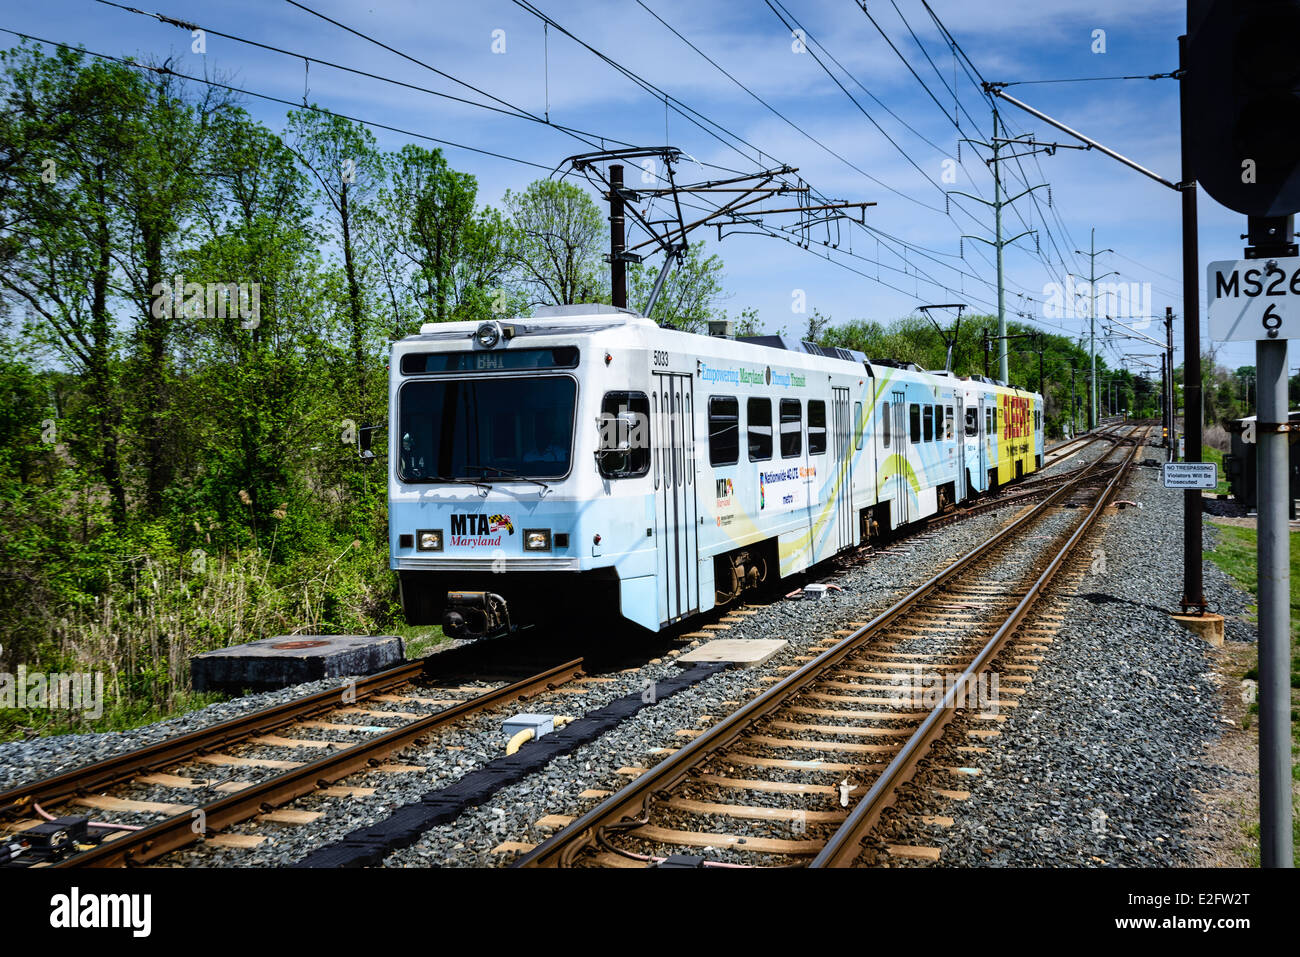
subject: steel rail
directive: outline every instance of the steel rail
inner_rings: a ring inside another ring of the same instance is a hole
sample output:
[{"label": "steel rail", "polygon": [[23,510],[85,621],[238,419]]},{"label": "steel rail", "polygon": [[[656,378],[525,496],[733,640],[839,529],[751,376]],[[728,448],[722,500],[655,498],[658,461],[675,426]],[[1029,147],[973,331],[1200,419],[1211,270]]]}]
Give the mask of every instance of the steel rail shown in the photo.
[{"label": "steel rail", "polygon": [[1141,445],[1132,446],[1118,473],[1107,484],[1088,514],[1034,582],[1012,612],[959,677],[857,804],[842,825],[828,840],[809,866],[814,868],[829,867],[851,867],[861,852],[862,842],[876,824],[885,809],[895,802],[899,786],[911,778],[917,764],[956,714],[956,702],[996,657],[1012,633],[1017,629],[1078,543],[1090,530],[1124,478]]},{"label": "steel rail", "polygon": [[529,852],[519,856],[512,867],[568,867],[582,850],[594,843],[602,828],[644,818],[655,795],[666,793],[684,781],[706,756],[725,748],[763,718],[777,710],[886,627],[910,611],[914,605],[1044,515],[1049,508],[1103,463],[1105,456],[1089,464],[1078,477],[1052,492],[1050,496],[994,534],[991,538],[951,563],[863,626],[750,701]]},{"label": "steel rail", "polygon": [[[1084,479],[1094,482],[1121,466],[1113,465],[1097,469],[1094,475],[1081,476],[1078,470],[1059,476],[1046,477],[1025,485],[1013,486],[1017,493],[976,502],[968,506],[927,518],[918,524],[918,530],[937,529],[956,522],[1039,498],[1050,493],[1062,484],[1074,482]],[[1091,463],[1080,468],[1091,470]]]},{"label": "steel rail", "polygon": [[87,765],[77,767],[57,775],[0,792],[0,817],[31,813],[33,803],[54,804],[72,797],[101,790],[140,775],[182,762],[189,757],[231,746],[251,737],[353,702],[340,699],[341,691],[355,692],[357,701],[417,679],[425,672],[426,661],[419,659],[401,664],[334,689],[328,689],[168,739]]},{"label": "steel rail", "polygon": [[576,659],[533,676],[486,693],[289,771],[145,828],[105,842],[52,866],[65,868],[106,867],[144,864],[198,840],[201,834],[214,833],[311,792],[365,768],[435,730],[475,712],[516,699],[534,696],[583,675],[582,659]]}]

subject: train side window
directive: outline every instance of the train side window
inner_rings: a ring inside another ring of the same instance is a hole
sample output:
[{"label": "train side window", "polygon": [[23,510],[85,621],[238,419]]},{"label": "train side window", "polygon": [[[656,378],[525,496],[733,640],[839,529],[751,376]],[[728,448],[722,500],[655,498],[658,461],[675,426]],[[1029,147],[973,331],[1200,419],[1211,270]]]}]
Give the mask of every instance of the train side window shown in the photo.
[{"label": "train side window", "polygon": [[651,461],[650,423],[650,407],[648,395],[640,392],[615,391],[606,393],[602,401],[599,444],[601,453],[597,458],[600,474],[607,478],[626,478],[643,476],[649,472]]},{"label": "train side window", "polygon": [[923,407],[923,441],[931,443],[934,439],[934,407],[928,404]]},{"label": "train side window", "polygon": [[968,407],[965,412],[965,435],[972,438],[978,434],[978,409],[974,407]]},{"label": "train side window", "polygon": [[860,451],[863,446],[863,437],[865,425],[863,418],[863,406],[861,402],[855,402],[854,408],[855,448]]},{"label": "train side window", "polygon": [[710,396],[708,408],[709,445],[710,465],[714,466],[736,464],[739,458],[739,404],[737,398],[730,396]]},{"label": "train side window", "polygon": [[944,435],[946,441],[951,441],[955,439],[955,415],[953,406],[945,406],[945,424]]},{"label": "train side window", "polygon": [[995,407],[992,411],[992,425],[991,434],[998,435],[999,421],[998,409]]},{"label": "train side window", "polygon": [[827,444],[826,429],[826,415],[825,402],[820,400],[810,400],[808,408],[808,450],[810,454],[820,454],[825,453]]},{"label": "train side window", "polygon": [[892,418],[890,402],[884,402],[881,406],[881,424],[882,448],[889,448],[891,439],[891,420]]},{"label": "train side window", "polygon": [[909,423],[910,441],[915,444],[920,442],[922,433],[921,422],[921,413],[919,404],[912,403],[909,407]]},{"label": "train side window", "polygon": [[985,427],[984,431],[986,436],[992,436],[994,433],[993,427],[992,410],[991,408],[985,408]]},{"label": "train side window", "polygon": [[747,402],[748,454],[750,461],[771,460],[773,449],[771,400],[764,398],[750,398]]},{"label": "train side window", "polygon": [[780,404],[780,443],[782,458],[790,458],[799,456],[802,451],[802,411],[800,401],[795,399],[781,399]]}]

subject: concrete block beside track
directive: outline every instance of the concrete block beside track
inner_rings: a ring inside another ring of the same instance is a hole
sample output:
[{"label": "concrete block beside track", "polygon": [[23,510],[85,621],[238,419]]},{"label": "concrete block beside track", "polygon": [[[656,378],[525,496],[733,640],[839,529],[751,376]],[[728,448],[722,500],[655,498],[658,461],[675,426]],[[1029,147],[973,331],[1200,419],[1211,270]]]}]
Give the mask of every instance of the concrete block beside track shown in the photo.
[{"label": "concrete block beside track", "polygon": [[395,636],[329,635],[296,635],[272,637],[200,654],[191,658],[191,675],[195,691],[269,690],[324,678],[372,674],[405,661],[403,639]]},{"label": "concrete block beside track", "polygon": [[679,657],[679,662],[696,663],[726,662],[745,668],[754,668],[766,662],[786,646],[787,642],[781,639],[719,639],[707,643],[699,648]]}]

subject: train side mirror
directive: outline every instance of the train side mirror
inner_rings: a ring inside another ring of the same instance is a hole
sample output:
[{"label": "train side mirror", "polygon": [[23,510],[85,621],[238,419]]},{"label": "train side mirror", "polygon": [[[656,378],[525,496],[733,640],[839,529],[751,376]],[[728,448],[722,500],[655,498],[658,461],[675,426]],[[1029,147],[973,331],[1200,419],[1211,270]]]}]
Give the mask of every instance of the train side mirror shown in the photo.
[{"label": "train side mirror", "polygon": [[636,443],[644,439],[644,419],[635,412],[623,411],[616,414],[604,413],[598,418],[600,433],[598,447],[595,453],[600,470],[607,477],[621,477],[630,471],[632,463],[631,457]]},{"label": "train side mirror", "polygon": [[373,433],[386,427],[381,425],[379,426],[363,426],[357,430],[357,439],[358,455],[362,464],[369,465],[374,463],[377,457],[372,449]]}]

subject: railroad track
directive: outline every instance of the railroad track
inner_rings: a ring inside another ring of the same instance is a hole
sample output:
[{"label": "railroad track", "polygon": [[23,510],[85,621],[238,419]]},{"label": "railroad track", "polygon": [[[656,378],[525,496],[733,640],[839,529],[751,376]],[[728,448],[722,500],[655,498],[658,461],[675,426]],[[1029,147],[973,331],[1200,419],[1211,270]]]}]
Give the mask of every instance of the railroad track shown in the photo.
[{"label": "railroad track", "polygon": [[1111,438],[1116,434],[1113,430],[1117,427],[1111,424],[1085,433],[1055,446],[1045,452],[1043,464],[1044,469],[1049,468],[1076,455],[1098,441]]},{"label": "railroad track", "polygon": [[[962,706],[974,696],[976,706],[1011,705],[1035,666],[1007,663],[997,692],[1011,700],[981,698],[981,678],[1034,609],[1056,575],[1110,501],[1140,448],[1139,427],[992,537],[832,646],[814,648],[819,654],[521,858],[513,866],[597,866],[704,865],[853,866],[879,817]],[[1093,489],[1087,511],[1057,507],[1088,485]],[[1106,469],[1107,459],[1121,453],[1119,468]]]},{"label": "railroad track", "polygon": [[[222,830],[255,817],[277,821],[275,809],[314,791],[347,798],[363,797],[374,788],[336,787],[336,782],[358,772],[420,773],[424,767],[384,764],[384,759],[432,734],[487,709],[545,693],[584,675],[580,658],[497,688],[433,687],[418,682],[426,676],[426,662],[418,659],[330,690],[309,695],[0,793],[0,846],[31,844],[13,860],[64,867],[106,867],[145,864],[202,839],[217,845],[240,846],[239,835],[223,835]],[[110,790],[132,794],[160,790],[170,793],[221,793],[210,801],[185,804],[112,795]],[[86,831],[53,825],[59,811],[84,816],[87,809],[110,813],[116,820],[94,823]],[[281,811],[285,823],[305,823],[303,815]],[[312,761],[292,760],[304,753],[325,753]],[[236,750],[251,751],[251,756],[229,753]]]},{"label": "railroad track", "polygon": [[[1100,472],[1092,472],[1096,467],[1095,463],[1089,463],[1070,471],[1048,476],[1022,479],[998,492],[983,496],[970,503],[930,517],[919,524],[919,529],[928,531],[981,514],[1041,498],[1063,485],[1070,483],[1086,472],[1091,472],[1092,477],[1118,470],[1120,465],[1104,466]],[[1053,457],[1051,452],[1042,469],[1054,467],[1080,453],[1098,441],[1117,441],[1117,435],[1109,428],[1062,443],[1054,448],[1060,451]]]}]

